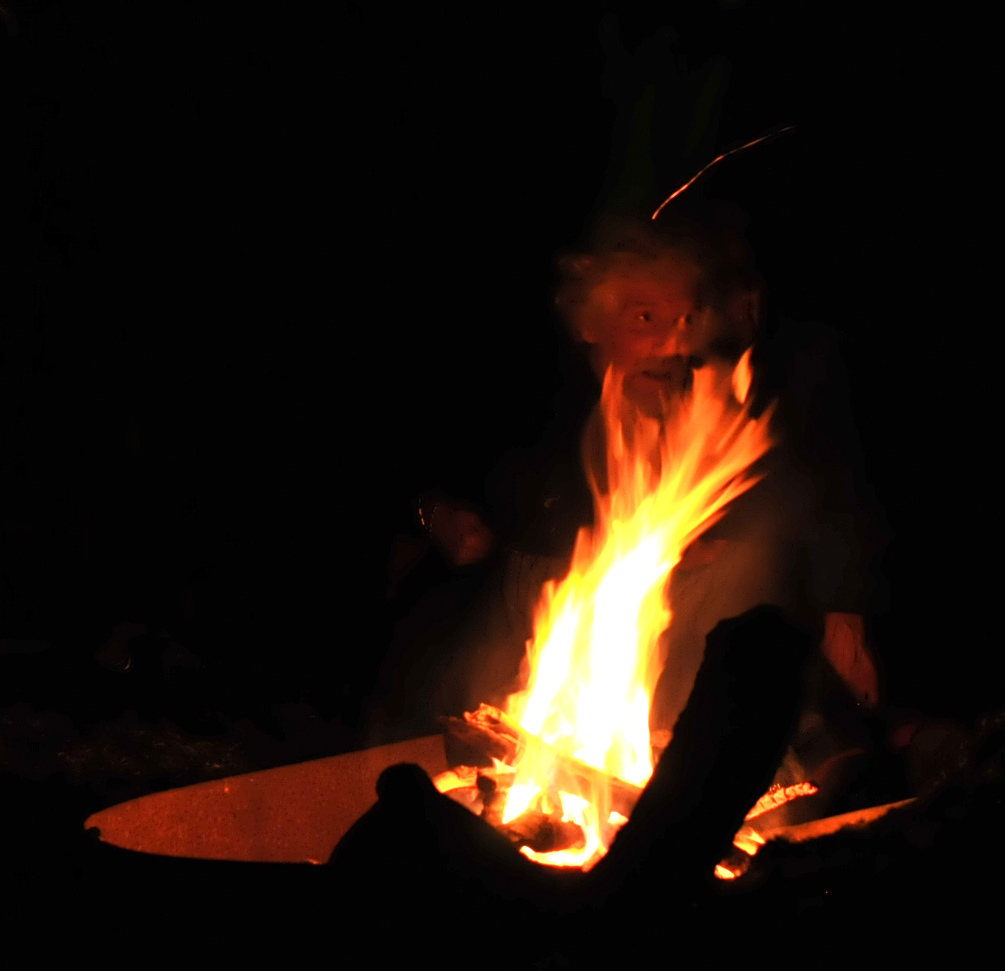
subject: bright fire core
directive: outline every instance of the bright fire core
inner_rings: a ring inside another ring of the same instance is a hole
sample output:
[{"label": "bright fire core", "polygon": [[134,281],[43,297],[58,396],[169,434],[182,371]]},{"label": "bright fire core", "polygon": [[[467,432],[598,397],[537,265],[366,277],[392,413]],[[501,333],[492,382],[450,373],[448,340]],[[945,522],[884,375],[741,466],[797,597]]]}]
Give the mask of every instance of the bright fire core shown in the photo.
[{"label": "bright fire core", "polygon": [[[606,483],[594,482],[595,526],[578,534],[569,574],[561,581],[545,584],[536,611],[533,638],[527,643],[530,674],[527,690],[508,698],[507,713],[527,731],[561,752],[636,785],[644,785],[653,771],[649,733],[649,707],[660,666],[659,640],[672,621],[666,593],[669,578],[687,546],[722,516],[727,505],[758,481],[751,467],[770,450],[769,413],[752,419],[746,399],[751,380],[747,352],[732,375],[718,376],[712,368],[696,370],[692,392],[671,408],[673,419],[663,423],[639,413],[622,395],[620,376],[607,372],[601,403],[606,435]],[[624,817],[611,811],[611,795],[602,785],[578,792],[557,791],[546,749],[522,752],[506,804],[504,822],[515,818],[531,806],[562,807],[563,818],[578,822],[586,835],[585,846],[542,854],[524,847],[525,854],[544,864],[589,867],[605,853]]]}]

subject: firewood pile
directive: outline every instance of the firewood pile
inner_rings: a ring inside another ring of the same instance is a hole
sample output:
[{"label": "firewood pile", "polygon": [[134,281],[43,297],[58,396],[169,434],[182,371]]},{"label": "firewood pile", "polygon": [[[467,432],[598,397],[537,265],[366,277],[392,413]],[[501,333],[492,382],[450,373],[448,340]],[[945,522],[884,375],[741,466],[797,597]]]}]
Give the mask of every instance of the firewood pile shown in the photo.
[{"label": "firewood pile", "polygon": [[[540,853],[584,847],[586,837],[578,823],[564,817],[559,792],[609,791],[611,815],[605,835],[607,843],[630,815],[643,789],[561,752],[522,729],[500,709],[483,703],[476,711],[441,719],[455,766],[434,779],[437,789],[494,827],[518,847],[525,847]],[[523,755],[530,751],[546,753],[553,767],[552,791],[514,819],[503,822],[507,794],[515,773],[514,767]],[[809,781],[788,787],[772,786],[747,813],[746,823],[794,799],[814,794],[818,788]],[[763,841],[748,825],[736,835],[740,864],[724,861],[721,876],[735,876],[745,855],[752,856]],[[668,739],[657,737],[653,756],[657,761]]]},{"label": "firewood pile", "polygon": [[[548,746],[541,740],[525,732],[497,708],[483,703],[475,712],[466,712],[463,718],[449,717],[441,720],[450,743],[448,747],[464,762],[433,780],[439,790],[485,820],[519,847],[525,846],[537,852],[550,852],[584,847],[586,838],[579,824],[564,817],[559,792],[595,791],[600,786],[609,786],[612,812],[623,822],[631,812],[642,790]],[[552,779],[553,790],[514,819],[503,822],[507,794],[515,774],[514,766],[523,755],[532,750],[546,753],[554,768]],[[611,837],[617,825],[612,824]]]}]

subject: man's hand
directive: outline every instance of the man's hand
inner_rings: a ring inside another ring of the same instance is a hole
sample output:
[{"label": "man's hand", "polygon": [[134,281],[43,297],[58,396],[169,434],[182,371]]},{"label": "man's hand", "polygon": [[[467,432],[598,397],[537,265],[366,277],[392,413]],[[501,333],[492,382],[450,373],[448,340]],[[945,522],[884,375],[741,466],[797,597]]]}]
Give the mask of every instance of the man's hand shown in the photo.
[{"label": "man's hand", "polygon": [[94,656],[96,661],[107,670],[116,671],[126,671],[132,666],[132,655],[130,649],[130,642],[135,638],[147,633],[146,625],[128,621],[123,621],[117,624],[111,636],[96,652]]},{"label": "man's hand", "polygon": [[451,499],[440,498],[428,503],[422,514],[424,524],[432,540],[447,560],[454,566],[466,566],[482,561],[491,551],[496,541],[493,533],[476,512]]},{"label": "man's hand", "polygon": [[824,655],[841,677],[858,702],[866,708],[874,708],[879,702],[879,681],[876,667],[866,644],[863,619],[861,615],[841,613],[830,613],[825,616],[825,627],[822,649]]}]

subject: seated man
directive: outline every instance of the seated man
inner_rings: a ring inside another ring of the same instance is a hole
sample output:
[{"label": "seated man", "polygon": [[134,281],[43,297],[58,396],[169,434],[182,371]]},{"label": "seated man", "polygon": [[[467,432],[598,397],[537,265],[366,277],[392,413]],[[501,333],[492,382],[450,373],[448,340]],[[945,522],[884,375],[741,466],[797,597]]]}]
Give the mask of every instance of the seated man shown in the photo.
[{"label": "seated man", "polygon": [[[783,393],[774,425],[780,443],[763,463],[764,480],[734,503],[726,516],[691,545],[672,575],[667,593],[674,618],[661,641],[662,671],[651,708],[651,730],[669,735],[688,698],[703,656],[706,636],[723,619],[739,616],[759,604],[775,604],[820,633],[822,649],[810,678],[806,710],[779,781],[786,784],[816,775],[823,788],[837,789],[851,752],[868,748],[868,739],[853,709],[874,707],[878,700],[878,675],[866,643],[862,614],[868,594],[868,568],[855,499],[826,484],[826,463],[811,455],[792,412],[805,412],[805,404],[791,400],[791,389],[769,389],[755,369],[755,411],[763,408],[774,391]],[[611,225],[590,254],[569,259],[558,302],[574,335],[586,343],[597,376],[613,365],[625,373],[625,393],[648,415],[665,419],[687,390],[694,368],[716,368],[727,376],[761,331],[763,292],[749,252],[729,215],[711,209],[683,214],[678,210],[664,214],[652,225]],[[604,451],[594,421],[586,436],[586,462],[596,466]],[[827,528],[835,512],[852,530]],[[815,800],[818,812],[827,800]]]},{"label": "seated man", "polygon": [[[823,642],[807,710],[780,782],[800,781],[843,752],[865,745],[854,711],[857,704],[869,709],[878,701],[878,675],[865,642],[862,614],[867,590],[860,553],[841,530],[826,529],[829,504],[854,521],[853,503],[845,495],[831,496],[818,485],[827,472],[814,470],[796,420],[807,408],[783,396],[777,414],[779,445],[765,463],[766,479],[735,503],[726,517],[692,545],[672,575],[668,591],[673,620],[661,643],[663,670],[652,705],[651,729],[669,734],[687,700],[703,656],[706,636],[721,620],[739,615],[760,604],[775,604],[819,631]],[[665,419],[689,388],[696,367],[731,372],[744,351],[760,337],[763,293],[750,253],[729,218],[712,209],[682,214],[679,209],[663,213],[654,224],[612,223],[602,229],[589,253],[566,258],[556,302],[572,336],[584,350],[598,381],[612,364],[625,374],[625,394],[647,415]],[[550,535],[564,538],[553,545],[514,542],[502,553],[488,610],[464,632],[436,673],[440,709],[472,708],[481,701],[498,702],[518,686],[519,668],[541,582],[564,572],[576,528],[584,522],[582,471],[578,482],[548,483],[538,513],[546,525],[522,531],[521,538]],[[465,567],[501,546],[473,510],[443,496],[424,502],[423,516],[432,541],[450,562]],[[578,469],[603,470],[605,448],[597,412],[586,426]],[[755,411],[775,396],[755,367]],[[414,667],[406,653],[392,656],[389,675]],[[508,471],[509,480],[523,478],[523,471]],[[547,457],[561,468],[561,455]]]}]

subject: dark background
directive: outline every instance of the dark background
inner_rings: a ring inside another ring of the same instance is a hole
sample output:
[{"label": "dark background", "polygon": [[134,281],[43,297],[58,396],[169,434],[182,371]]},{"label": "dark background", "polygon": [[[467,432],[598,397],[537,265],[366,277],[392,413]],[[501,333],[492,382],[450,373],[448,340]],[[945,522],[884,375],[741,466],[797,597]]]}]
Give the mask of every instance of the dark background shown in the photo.
[{"label": "dark background", "polygon": [[[0,634],[5,646],[0,704],[73,711],[92,721],[136,706],[92,659],[118,622],[139,619],[212,663],[222,692],[246,682],[242,704],[307,701],[352,738],[354,705],[386,643],[386,566],[391,537],[412,527],[412,499],[431,484],[476,490],[496,456],[539,438],[565,382],[560,338],[549,309],[555,253],[573,244],[622,176],[626,124],[639,90],[612,37],[643,64],[650,50],[676,50],[674,71],[687,78],[717,55],[728,68],[728,90],[712,136],[720,151],[781,123],[797,122],[800,135],[736,176],[776,313],[828,321],[842,336],[866,467],[895,537],[885,567],[890,593],[873,620],[895,702],[968,720],[1001,704],[997,606],[994,245],[997,218],[991,155],[990,62],[976,51],[982,24],[855,19],[842,8],[748,2],[670,6],[660,15],[585,3],[548,9],[451,12],[345,3],[306,16],[269,4],[156,7],[124,3],[4,3],[0,20],[0,67],[4,106],[0,387]],[[677,158],[657,139],[653,186],[672,189],[708,158]]]}]

